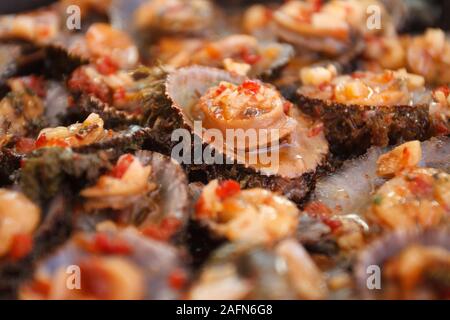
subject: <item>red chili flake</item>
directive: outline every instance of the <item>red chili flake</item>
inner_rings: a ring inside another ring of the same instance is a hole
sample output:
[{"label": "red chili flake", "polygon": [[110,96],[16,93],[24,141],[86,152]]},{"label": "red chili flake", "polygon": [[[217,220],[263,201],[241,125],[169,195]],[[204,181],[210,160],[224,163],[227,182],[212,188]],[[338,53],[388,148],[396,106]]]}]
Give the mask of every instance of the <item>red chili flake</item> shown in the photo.
[{"label": "red chili flake", "polygon": [[209,57],[213,59],[220,59],[222,55],[221,54],[219,50],[214,46],[213,45],[209,45],[208,47],[207,45],[206,51]]},{"label": "red chili flake", "polygon": [[312,8],[314,12],[316,12],[320,11],[323,5],[322,2],[322,0],[313,0],[312,3]]},{"label": "red chili flake", "polygon": [[110,173],[110,176],[115,177],[113,178],[121,179],[131,164],[134,160],[134,156],[130,154],[127,154],[120,157],[115,167],[114,167]]},{"label": "red chili flake", "polygon": [[351,76],[352,78],[357,79],[361,79],[366,77],[366,74],[364,72],[358,71],[351,74]]},{"label": "red chili flake", "polygon": [[53,138],[48,140],[45,134],[43,134],[39,136],[35,143],[35,149],[37,149],[45,147],[61,147],[63,148],[71,146],[67,143],[67,142],[62,139]]},{"label": "red chili flake", "polygon": [[435,90],[435,91],[439,91],[443,92],[446,97],[450,94],[450,87],[448,86],[441,86],[436,89]]},{"label": "red chili flake", "polygon": [[71,77],[68,82],[69,88],[73,91],[79,91],[88,94],[93,95],[99,99],[104,102],[111,103],[111,91],[108,86],[104,83],[93,83],[91,79],[85,72],[83,66],[74,71]]},{"label": "red chili flake", "polygon": [[146,236],[156,240],[165,241],[169,240],[176,232],[179,228],[181,224],[180,220],[176,218],[170,217],[163,219],[159,225],[152,225],[148,226],[141,231]]},{"label": "red chili flake", "polygon": [[265,11],[265,17],[267,21],[270,21],[273,17],[273,12],[270,8],[266,8]]},{"label": "red chili flake", "polygon": [[437,135],[446,135],[450,134],[450,129],[445,123],[439,122],[435,125],[435,130]]},{"label": "red chili flake", "polygon": [[218,96],[224,92],[227,88],[225,85],[221,84],[217,89],[215,92],[215,95]]},{"label": "red chili flake", "polygon": [[11,246],[9,253],[10,257],[15,260],[18,260],[24,257],[30,253],[32,249],[33,244],[33,240],[31,235],[29,234],[16,234],[13,238]]},{"label": "red chili flake", "polygon": [[131,253],[132,249],[128,243],[123,239],[117,237],[113,238],[104,233],[97,233],[93,239],[92,248],[93,252],[98,252],[106,254],[119,254],[126,255]]},{"label": "red chili flake", "polygon": [[311,128],[308,133],[307,136],[310,138],[314,137],[321,133],[323,131],[324,127],[323,123],[319,123]]},{"label": "red chili flake", "polygon": [[258,93],[258,92],[260,89],[260,85],[258,82],[250,80],[247,80],[243,82],[240,87],[245,90],[252,92],[254,94]]},{"label": "red chili flake", "polygon": [[93,258],[87,259],[80,262],[79,264],[82,276],[81,279],[81,290],[89,295],[91,295],[98,299],[105,300],[109,298],[111,290],[110,283],[111,278],[97,258]]},{"label": "red chili flake", "polygon": [[414,177],[408,181],[408,186],[412,193],[420,197],[425,197],[429,196],[433,194],[433,185],[424,177],[420,175]]},{"label": "red chili flake", "polygon": [[25,87],[31,90],[37,95],[42,98],[46,96],[46,89],[45,84],[43,78],[33,75],[29,76],[28,76],[20,78],[20,80]]},{"label": "red chili flake", "polygon": [[178,290],[182,289],[185,285],[187,281],[187,277],[185,272],[181,269],[176,269],[169,274],[168,281],[170,287],[174,289]]},{"label": "red chili flake", "polygon": [[337,229],[342,226],[342,222],[332,216],[333,214],[332,210],[326,205],[319,201],[315,201],[308,204],[304,209],[304,210],[309,216],[320,219],[321,222],[330,227],[331,231],[333,232]]},{"label": "red chili flake", "polygon": [[286,100],[283,104],[283,107],[284,113],[288,114],[293,105],[291,102],[287,101]]},{"label": "red chili flake", "polygon": [[339,220],[327,217],[321,217],[322,222],[328,226],[331,230],[333,232],[342,226],[342,222]]},{"label": "red chili flake", "polygon": [[114,61],[109,57],[106,56],[99,59],[96,64],[96,67],[99,72],[104,75],[110,75],[116,73],[118,69],[118,67]]},{"label": "red chili flake", "polygon": [[205,201],[203,196],[201,196],[197,202],[195,206],[195,212],[197,217],[200,218],[205,218],[209,217],[209,213],[207,209],[206,211],[205,205]]},{"label": "red chili flake", "polygon": [[217,188],[216,191],[217,196],[222,200],[223,200],[236,194],[240,192],[241,191],[240,184],[237,182],[233,180],[227,180],[222,182],[221,182]]},{"label": "red chili flake", "polygon": [[314,201],[309,203],[308,203],[306,207],[304,209],[305,212],[314,216],[322,214],[330,215],[332,214],[332,210],[327,206],[321,202],[319,201]]},{"label": "red chili flake", "polygon": [[28,287],[31,291],[45,297],[50,293],[51,287],[49,281],[43,280],[35,279],[33,280],[32,280]]},{"label": "red chili flake", "polygon": [[244,48],[241,52],[240,56],[243,61],[248,64],[253,65],[257,63],[262,59],[261,55],[256,54],[249,51],[248,48]]},{"label": "red chili flake", "polygon": [[15,145],[15,148],[17,152],[22,153],[27,153],[33,151],[35,148],[35,142],[33,139],[29,138],[19,138]]}]

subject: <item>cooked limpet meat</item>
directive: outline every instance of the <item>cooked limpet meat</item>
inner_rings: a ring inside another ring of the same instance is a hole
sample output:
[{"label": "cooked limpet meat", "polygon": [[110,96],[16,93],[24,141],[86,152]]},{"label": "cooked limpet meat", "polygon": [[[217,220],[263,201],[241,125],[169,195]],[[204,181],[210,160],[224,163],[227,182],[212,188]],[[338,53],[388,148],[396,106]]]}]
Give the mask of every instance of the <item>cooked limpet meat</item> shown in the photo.
[{"label": "cooked limpet meat", "polygon": [[[227,129],[240,129],[244,130],[250,128],[258,130],[266,129],[269,130],[274,129],[279,130],[278,136],[273,137],[277,139],[283,139],[295,129],[296,122],[286,114],[285,110],[291,107],[291,104],[283,98],[277,90],[269,85],[255,81],[246,80],[239,86],[229,82],[222,82],[217,86],[210,89],[201,97],[193,112],[201,112],[199,118],[203,121],[202,125],[207,129],[217,128],[225,134]],[[257,141],[259,147],[263,146],[264,141]],[[246,148],[253,148],[254,146],[249,143]],[[265,143],[269,144],[273,141],[269,140]]]},{"label": "cooked limpet meat", "polygon": [[[222,164],[233,164],[245,167],[237,170],[224,169],[222,173],[219,161],[208,168],[225,179],[239,179],[239,172],[260,172],[264,175],[254,176],[255,181],[247,180],[247,187],[258,187],[271,185],[270,189],[280,191],[296,201],[300,201],[308,187],[304,185],[293,190],[295,183],[305,183],[306,175],[313,174],[319,166],[324,163],[328,150],[320,122],[315,122],[299,112],[271,86],[256,80],[251,80],[216,69],[193,66],[179,70],[169,75],[166,87],[167,93],[175,108],[179,113],[184,123],[194,134],[203,138],[203,143],[220,152],[215,158],[222,157]],[[219,133],[222,138],[217,139]]]},{"label": "cooked limpet meat", "polygon": [[431,92],[425,88],[423,77],[408,73],[404,70],[395,71],[387,70],[379,72],[358,71],[348,75],[337,75],[333,66],[314,66],[303,68],[300,73],[303,84],[297,91],[297,104],[302,111],[314,117],[324,120],[324,130],[333,152],[340,155],[359,154],[364,153],[371,145],[384,146],[414,139],[424,140],[430,136],[431,119],[429,113],[429,105],[432,99]]},{"label": "cooked limpet meat", "polygon": [[377,191],[372,198],[372,204],[368,211],[369,218],[373,218],[376,222],[384,227],[391,229],[396,229],[413,228],[416,226],[428,227],[435,226],[449,218],[450,212],[450,175],[435,169],[427,168],[417,168],[404,171],[381,186]]},{"label": "cooked limpet meat", "polygon": [[256,38],[248,35],[240,34],[228,36],[215,42],[208,42],[195,52],[182,52],[171,59],[167,64],[179,67],[195,64],[214,67],[225,67],[226,70],[236,72],[243,75],[256,76],[264,74],[270,75],[274,71],[287,63],[293,54],[293,49],[289,45],[272,42],[266,42],[260,41]]},{"label": "cooked limpet meat", "polygon": [[450,81],[450,57],[450,42],[447,38],[443,30],[437,29],[429,29],[422,35],[413,37],[412,39],[407,40],[406,58],[407,60],[407,68],[414,73],[421,75],[426,79],[427,83],[434,84],[448,84]]},{"label": "cooked limpet meat", "polygon": [[206,223],[211,229],[215,233],[226,238],[231,241],[245,241],[255,243],[270,243],[289,236],[295,232],[297,225],[299,212],[295,204],[282,197],[264,189],[254,189],[240,190],[240,186],[237,182],[229,180],[219,183],[216,179],[205,186],[196,206],[196,219],[201,222]]},{"label": "cooked limpet meat", "polygon": [[20,192],[3,189],[0,189],[0,258],[9,255],[14,258],[19,258],[28,253],[29,252],[20,252],[27,249],[20,245],[25,241],[28,241],[31,247],[31,236],[38,226],[41,219],[41,215],[40,208],[32,202],[24,195]]},{"label": "cooked limpet meat", "polygon": [[[448,281],[448,275],[450,271],[450,240],[447,229],[429,229],[424,231],[397,231],[387,235],[374,243],[361,253],[355,268],[356,282],[363,297],[373,299],[448,299],[448,291],[450,287]],[[380,267],[382,285],[380,290],[367,290],[367,267],[376,265]]]},{"label": "cooked limpet meat", "polygon": [[[294,240],[287,239],[270,248],[237,244],[225,245],[214,252],[211,258],[201,271],[199,278],[190,289],[188,295],[189,299],[200,300],[204,299],[221,300],[250,299],[325,299],[328,295],[327,283],[324,276],[304,248]],[[280,268],[281,264],[285,267]]]},{"label": "cooked limpet meat", "polygon": [[[70,300],[77,299],[124,300],[157,299],[174,299],[179,298],[183,284],[182,280],[175,282],[173,278],[187,280],[188,274],[181,260],[181,256],[174,247],[141,236],[135,229],[100,231],[96,233],[84,233],[76,234],[52,256],[39,263],[33,278],[20,288],[20,299]],[[74,273],[67,273],[68,268],[75,265],[79,267],[78,271],[71,269],[80,276],[79,282],[70,280]],[[70,282],[72,286],[66,286]]]},{"label": "cooked limpet meat", "polygon": [[352,53],[351,55],[358,54],[361,49],[362,37],[369,34],[374,33],[391,33],[395,31],[390,23],[390,18],[383,19],[383,25],[379,28],[371,28],[367,27],[367,8],[371,5],[377,5],[377,9],[382,9],[383,17],[388,17],[382,4],[376,1],[347,1],[335,0],[324,3],[320,1],[303,1],[289,1],[273,13],[273,18],[276,25],[276,32],[280,38],[296,45],[300,48],[306,48],[312,51],[335,57],[340,55]]},{"label": "cooked limpet meat", "polygon": [[152,29],[156,32],[165,33],[174,33],[193,34],[205,32],[213,23],[213,6],[211,2],[207,0],[153,0],[151,1],[143,1],[142,5],[138,7],[134,14],[134,22],[137,28],[141,30],[145,30]]},{"label": "cooked limpet meat", "polygon": [[348,105],[353,104],[357,105],[378,106],[403,105],[412,105],[423,104],[429,102],[429,96],[425,90],[425,82],[422,76],[407,73],[405,70],[395,71],[386,70],[378,73],[364,72],[356,72],[350,75],[338,75],[331,65],[326,68],[320,67],[305,68],[301,70],[301,78],[304,85],[299,89],[299,93],[311,98],[325,100]]}]

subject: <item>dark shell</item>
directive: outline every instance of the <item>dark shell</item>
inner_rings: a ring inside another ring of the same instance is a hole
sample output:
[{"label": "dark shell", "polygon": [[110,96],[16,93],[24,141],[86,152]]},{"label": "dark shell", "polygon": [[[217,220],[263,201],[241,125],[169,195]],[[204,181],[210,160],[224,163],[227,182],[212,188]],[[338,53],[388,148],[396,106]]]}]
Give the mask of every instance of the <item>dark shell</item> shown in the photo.
[{"label": "dark shell", "polygon": [[355,265],[354,272],[358,289],[364,298],[374,298],[374,292],[367,289],[368,267],[374,265],[381,267],[388,259],[398,254],[409,245],[416,244],[427,246],[438,246],[450,250],[450,235],[447,229],[430,229],[426,230],[402,231],[391,233],[373,243],[360,254]]},{"label": "dark shell", "polygon": [[429,107],[426,105],[406,106],[385,106],[381,107],[371,106],[349,105],[342,104],[310,98],[298,93],[295,101],[298,107],[304,112],[314,118],[321,119],[325,126],[325,133],[333,154],[343,156],[363,154],[371,145],[380,146],[385,146],[411,140],[424,140],[430,137],[430,124]]},{"label": "dark shell", "polygon": [[[233,164],[227,164],[227,160],[222,164],[207,165],[185,164],[185,166],[191,181],[197,181],[206,182],[216,178],[223,179],[232,179],[240,182],[242,187],[247,188],[259,187],[282,193],[294,202],[299,203],[308,195],[314,184],[315,177],[321,166],[326,166],[327,162],[326,156],[322,159],[322,163],[318,163],[318,168],[314,171],[307,172],[295,178],[289,178],[279,175],[263,175],[256,169],[244,164],[239,163],[232,155],[226,155]],[[173,107],[178,114],[178,123],[182,124],[182,128],[187,128],[192,132],[193,122],[191,118],[187,113],[187,106],[191,106],[199,97],[203,93],[212,86],[216,85],[221,81],[228,81],[234,83],[242,82],[245,78],[240,76],[233,75],[227,72],[217,69],[205,67],[194,66],[181,69],[169,75],[166,84],[166,91],[167,95],[173,102]],[[194,148],[194,143],[199,137],[192,133],[192,148]],[[212,147],[203,142],[203,149]],[[222,155],[219,151],[212,148],[215,154]],[[175,144],[172,142],[169,146],[174,146]],[[195,154],[192,149],[191,155]]]},{"label": "dark shell", "polygon": [[[117,231],[104,231],[107,235],[120,237],[128,243],[132,249],[131,254],[122,257],[135,264],[142,269],[145,276],[145,286],[144,299],[157,300],[164,300],[180,298],[181,290],[170,286],[168,281],[172,272],[183,270],[187,277],[188,271],[185,266],[185,260],[177,249],[167,244],[144,237],[133,229],[125,229]],[[77,264],[81,259],[97,255],[86,251],[78,245],[76,241],[72,240],[63,245],[54,255],[41,262],[37,268],[37,272],[52,276],[59,268]],[[81,236],[86,240],[92,240],[96,233],[85,233]]]},{"label": "dark shell", "polygon": [[92,113],[97,113],[104,121],[106,127],[116,129],[120,129],[132,125],[139,125],[142,121],[142,116],[138,115],[130,114],[124,111],[119,110],[95,97],[84,94],[75,94],[75,105],[69,108],[63,118],[63,122],[68,124],[80,121],[88,116]]},{"label": "dark shell", "polygon": [[[146,151],[138,151],[135,155],[140,160],[143,165],[150,165],[152,169],[150,181],[157,184],[156,190],[152,191],[149,197],[144,199],[149,203],[139,201],[134,203],[131,209],[123,209],[131,218],[127,223],[138,227],[141,225],[146,226],[149,224],[158,224],[163,220],[167,218],[173,218],[181,223],[176,236],[180,236],[189,219],[190,200],[187,179],[183,170],[176,162],[167,157],[157,153]],[[110,210],[100,210],[99,212],[81,213],[76,222],[78,228],[90,231],[95,230],[96,225],[103,220],[111,220],[111,214],[115,215],[119,212],[110,212]],[[178,237],[171,236],[172,241],[178,242]],[[145,216],[140,210],[145,210]]]},{"label": "dark shell", "polygon": [[6,258],[0,259],[0,299],[16,299],[17,297],[19,286],[31,276],[35,262],[43,258],[64,242],[69,237],[72,230],[72,213],[70,199],[70,194],[66,192],[60,192],[46,207],[43,211],[44,214],[41,222],[34,234],[33,241],[33,251],[25,257],[19,260],[15,261]]}]

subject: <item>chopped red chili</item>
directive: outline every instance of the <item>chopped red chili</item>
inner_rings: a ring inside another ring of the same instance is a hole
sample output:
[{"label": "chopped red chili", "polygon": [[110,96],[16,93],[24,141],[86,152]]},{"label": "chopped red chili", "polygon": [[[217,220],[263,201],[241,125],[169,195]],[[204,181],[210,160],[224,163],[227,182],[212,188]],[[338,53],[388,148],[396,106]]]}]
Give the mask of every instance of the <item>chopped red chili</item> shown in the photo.
[{"label": "chopped red chili", "polygon": [[97,69],[101,74],[106,75],[114,74],[118,69],[118,67],[111,58],[110,58],[106,56],[101,58],[97,61],[96,66]]},{"label": "chopped red chili", "polygon": [[241,52],[240,56],[243,61],[248,64],[253,65],[257,63],[262,59],[261,55],[255,53],[251,53],[247,48],[244,48]]},{"label": "chopped red chili", "polygon": [[250,80],[247,80],[243,82],[240,87],[241,88],[254,94],[258,93],[258,90],[259,92],[261,86],[260,85],[258,82]]},{"label": "chopped red chili", "polygon": [[91,249],[96,252],[107,254],[117,254],[126,255],[131,253],[132,249],[128,243],[123,239],[116,237],[111,237],[104,233],[99,233],[95,235],[93,240]]},{"label": "chopped red chili", "polygon": [[221,182],[217,188],[216,191],[217,196],[222,200],[223,200],[236,194],[240,192],[241,191],[240,184],[237,182],[233,180],[227,180],[222,182]]},{"label": "chopped red chili", "polygon": [[187,279],[186,273],[181,269],[176,269],[169,274],[168,281],[170,287],[174,289],[180,290],[181,289],[185,286]]}]

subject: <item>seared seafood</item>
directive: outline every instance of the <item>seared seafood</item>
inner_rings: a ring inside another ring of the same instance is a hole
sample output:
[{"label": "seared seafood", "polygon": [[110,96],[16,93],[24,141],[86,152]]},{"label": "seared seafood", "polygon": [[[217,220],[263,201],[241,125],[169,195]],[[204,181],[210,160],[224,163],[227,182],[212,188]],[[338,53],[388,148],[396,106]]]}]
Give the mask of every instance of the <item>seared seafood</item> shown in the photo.
[{"label": "seared seafood", "polygon": [[426,79],[427,83],[434,84],[448,84],[450,81],[450,62],[448,58],[450,51],[450,42],[443,31],[439,29],[428,29],[423,35],[415,37],[409,40],[407,44],[406,54],[407,68],[413,72],[421,75]]},{"label": "seared seafood", "polygon": [[423,77],[408,73],[404,70],[396,71],[386,70],[382,72],[356,72],[350,75],[337,76],[334,66],[323,67],[319,66],[302,69],[300,73],[303,84],[298,90],[297,104],[305,113],[323,120],[325,133],[335,153],[364,153],[370,145],[384,146],[414,139],[426,139],[430,134],[430,127],[429,104],[432,98],[430,92],[425,89]]},{"label": "seared seafood", "polygon": [[231,72],[235,72],[242,75],[247,75],[252,77],[262,75],[269,75],[274,71],[287,63],[293,54],[293,50],[289,45],[272,42],[259,42],[256,38],[246,35],[231,35],[220,40],[203,45],[202,48],[193,53],[188,51],[180,53],[168,61],[168,64],[177,67],[185,66],[195,64],[214,67],[222,67]]},{"label": "seared seafood", "polygon": [[[120,226],[134,225],[147,236],[159,240],[165,240],[174,239],[174,235],[180,233],[187,222],[189,209],[187,183],[181,169],[177,165],[161,155],[148,152],[138,152],[135,156],[128,154],[122,155],[107,173],[99,176],[95,182],[79,190],[82,206],[79,211],[76,223],[77,227],[86,230],[90,230],[105,221],[111,220]],[[178,198],[177,202],[171,202],[170,198],[176,194]]]},{"label": "seared seafood", "polygon": [[[238,180],[249,186],[269,186],[273,190],[280,191],[295,201],[301,201],[309,189],[307,181],[324,161],[329,150],[323,134],[321,123],[315,123],[305,116],[301,114],[270,85],[230,74],[221,70],[197,67],[192,67],[179,70],[169,76],[166,86],[167,93],[186,126],[197,136],[202,137],[205,144],[210,145],[209,152],[216,150],[221,153],[213,155],[215,160],[221,158],[223,164],[234,164],[245,168],[239,169],[225,169],[217,176]],[[247,171],[248,177],[244,180],[238,175],[241,170]],[[253,140],[244,130],[252,129],[255,136]],[[221,134],[222,140],[210,135],[212,132]],[[210,169],[219,171],[220,165]],[[263,175],[249,173],[261,172]],[[239,130],[238,136],[233,135]],[[194,130],[200,122],[200,127]]]},{"label": "seared seafood", "polygon": [[[177,280],[182,277],[187,280],[188,272],[184,266],[180,255],[175,248],[163,243],[147,239],[131,228],[119,231],[109,230],[95,233],[75,234],[71,240],[52,256],[40,263],[31,281],[21,287],[20,294],[20,299],[47,299],[51,300],[72,299],[132,300],[149,299],[174,299],[180,296],[183,283]],[[70,275],[65,271],[72,265],[78,266],[81,277],[79,285],[74,281],[74,288],[68,288],[66,284]]]}]

